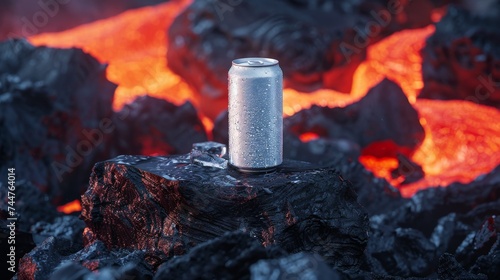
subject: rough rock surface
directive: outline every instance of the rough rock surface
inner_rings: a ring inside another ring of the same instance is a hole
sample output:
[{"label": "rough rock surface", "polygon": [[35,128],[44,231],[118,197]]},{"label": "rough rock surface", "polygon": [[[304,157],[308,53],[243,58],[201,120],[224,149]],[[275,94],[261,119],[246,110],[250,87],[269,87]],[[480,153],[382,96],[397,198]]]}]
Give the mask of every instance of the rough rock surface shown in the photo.
[{"label": "rough rock surface", "polygon": [[285,256],[287,254],[282,250],[272,246],[267,248],[263,247],[257,238],[251,236],[247,233],[237,232],[227,233],[220,237],[203,243],[191,249],[187,254],[174,258],[160,266],[157,271],[154,279],[214,279],[250,279],[250,266],[260,260],[276,258]]},{"label": "rough rock surface", "polygon": [[271,260],[261,260],[250,267],[252,273],[251,278],[253,280],[280,279],[304,279],[327,280],[338,280],[343,279],[340,274],[330,268],[319,256],[303,253],[298,253],[293,255]]},{"label": "rough rock surface", "polygon": [[500,107],[500,52],[497,47],[500,43],[500,19],[498,15],[500,11],[500,5],[498,1],[486,1],[482,3],[474,1],[468,1],[473,6],[468,9],[451,6],[446,15],[436,26],[436,32],[427,39],[426,45],[422,51],[423,59],[422,67],[424,87],[418,98],[441,99],[455,99],[468,100],[476,103]]},{"label": "rough rock surface", "polygon": [[[113,113],[111,105],[114,94],[115,85],[106,80],[106,67],[91,56],[78,49],[56,49],[44,47],[35,47],[23,40],[8,40],[0,44],[0,132],[0,169],[5,170],[12,167],[16,168],[16,176],[31,182],[53,197],[61,199],[66,196],[76,197],[86,188],[89,173],[95,161],[101,159],[102,147],[88,138],[90,131],[99,130],[102,121],[111,118]],[[7,180],[4,175],[0,180]]]},{"label": "rough rock surface", "polygon": [[[444,188],[430,188],[419,192],[394,210],[371,216],[370,220],[371,232],[366,252],[366,259],[372,272],[380,275],[434,277],[438,276],[442,279],[483,279],[485,274],[491,279],[496,279],[500,274],[496,266],[499,262],[500,242],[496,236],[500,229],[498,218],[500,214],[500,166],[490,173],[469,184],[456,183]],[[453,254],[453,260],[448,256],[441,257],[445,253]],[[459,267],[454,263],[458,261]]]},{"label": "rough rock surface", "polygon": [[234,58],[259,56],[277,58],[285,76],[285,85],[303,91],[310,91],[321,88],[330,88],[343,92],[350,92],[353,73],[366,56],[366,49],[369,45],[394,32],[407,28],[424,27],[431,23],[431,12],[435,4],[428,0],[416,1],[395,1],[391,0],[359,1],[317,0],[319,1],[287,0],[269,1],[263,0],[195,0],[186,10],[179,14],[170,27],[168,33],[169,46],[167,56],[168,66],[187,81],[206,100],[204,112],[211,112],[215,118],[214,101],[219,100],[227,101],[227,72]]},{"label": "rough rock surface", "polygon": [[[59,49],[43,47],[35,47],[23,40],[11,40],[0,43],[0,132],[0,169],[16,168],[17,178],[21,178],[31,183],[48,195],[51,201],[60,204],[77,199],[88,186],[88,177],[95,162],[115,157],[120,154],[171,154],[188,152],[193,143],[207,140],[206,133],[195,109],[189,102],[178,107],[164,100],[146,96],[138,98],[126,106],[118,113],[113,112],[112,107],[115,85],[106,80],[106,67],[88,54],[78,49]],[[1,176],[0,181],[5,183],[7,177]]]},{"label": "rough rock surface", "polygon": [[276,244],[291,253],[303,251],[316,253],[323,257],[327,263],[338,269],[347,270],[357,267],[366,244],[367,224],[366,215],[358,203],[351,185],[332,169],[316,169],[308,163],[289,161],[272,174],[248,175],[229,169],[213,168],[190,163],[190,156],[156,157],[121,156],[111,160],[96,164],[92,173],[90,187],[82,197],[82,216],[87,226],[87,242],[98,239],[103,241],[108,246],[146,250],[148,254],[162,254],[166,257],[184,254],[194,245],[223,235],[226,231],[242,230],[256,237],[266,246]]},{"label": "rough rock surface", "polygon": [[[287,134],[294,134],[298,136],[304,133],[311,132],[328,139],[346,140],[354,143],[365,149],[364,153],[382,154],[388,156],[397,152],[408,153],[420,144],[425,136],[424,130],[420,124],[418,114],[408,101],[406,96],[400,87],[390,80],[385,79],[369,91],[366,96],[357,102],[342,108],[334,108],[315,106],[299,112],[284,120],[284,129]],[[371,148],[372,152],[365,150]]]},{"label": "rough rock surface", "polygon": [[196,110],[189,101],[180,106],[177,106],[167,101],[149,96],[143,96],[124,106],[114,117],[115,123],[117,124],[112,143],[109,144],[110,149],[116,149],[116,152],[109,154],[113,156],[124,154],[160,155],[173,154],[183,154],[190,151],[193,143],[203,142],[207,140],[207,136],[203,124],[200,119]]},{"label": "rough rock surface", "polygon": [[153,274],[153,268],[146,260],[145,251],[121,249],[109,250],[102,242],[97,241],[83,248],[64,238],[50,237],[21,259],[17,276],[19,280],[30,279],[84,279],[76,277],[78,275],[82,277],[86,274],[87,270],[94,271],[104,272],[112,267],[123,266],[123,273],[129,273],[123,276],[140,276],[136,279],[150,279]]}]

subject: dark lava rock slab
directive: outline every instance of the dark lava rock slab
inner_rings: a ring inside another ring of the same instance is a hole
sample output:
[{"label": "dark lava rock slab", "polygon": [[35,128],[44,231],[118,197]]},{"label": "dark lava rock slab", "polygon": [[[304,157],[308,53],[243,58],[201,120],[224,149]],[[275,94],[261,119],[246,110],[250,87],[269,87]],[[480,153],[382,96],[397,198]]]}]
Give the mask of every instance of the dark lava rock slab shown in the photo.
[{"label": "dark lava rock slab", "polygon": [[[227,101],[227,72],[233,59],[258,56],[278,59],[285,75],[285,85],[302,91],[311,91],[321,88],[329,88],[344,92],[350,92],[353,74],[357,67],[365,59],[367,47],[393,32],[406,28],[424,27],[431,23],[431,10],[435,4],[428,0],[416,1],[402,1],[384,0],[370,1],[328,0],[324,1],[286,0],[275,1],[257,0],[196,0],[174,20],[168,32],[169,47],[167,55],[169,67],[182,77],[208,100],[221,99]],[[201,104],[215,118],[213,102]]]},{"label": "dark lava rock slab", "polygon": [[187,254],[174,258],[160,266],[157,271],[154,279],[187,279],[250,279],[250,266],[260,260],[287,256],[284,251],[276,247],[272,246],[265,248],[257,238],[251,237],[248,233],[238,232],[227,233],[220,237],[200,244],[190,250]]},{"label": "dark lava rock slab", "polygon": [[498,47],[500,43],[500,16],[500,3],[496,1],[476,2],[468,1],[470,5],[468,9],[451,6],[446,15],[436,26],[436,32],[427,39],[426,45],[423,50],[423,64],[422,69],[424,86],[418,98],[441,99],[461,99],[496,107],[500,107],[500,51]]},{"label": "dark lava rock slab", "polygon": [[[0,44],[0,132],[0,169],[16,168],[16,176],[29,181],[49,194],[51,198],[76,197],[84,190],[88,182],[88,175],[95,161],[105,158],[100,156],[103,151],[103,146],[88,137],[93,131],[102,130],[103,122],[109,121],[113,113],[112,107],[115,85],[106,80],[106,67],[91,56],[78,49],[58,49],[43,47],[35,47],[23,40],[8,40]],[[2,176],[0,180],[5,182],[7,177]]]},{"label": "dark lava rock slab", "polygon": [[115,149],[116,153],[110,153],[113,157],[117,155],[124,154],[161,155],[170,154],[183,154],[190,151],[193,143],[203,142],[207,140],[207,136],[203,125],[194,106],[189,101],[180,106],[177,106],[165,100],[147,96],[142,96],[137,98],[132,102],[124,106],[114,117],[116,125],[116,130],[114,133],[113,142],[109,144],[110,149]]},{"label": "dark lava rock slab", "polygon": [[241,230],[257,238],[265,246],[276,244],[291,253],[303,251],[318,253],[330,264],[339,269],[346,270],[359,266],[367,240],[367,216],[356,200],[356,196],[349,182],[345,180],[332,168],[316,169],[305,162],[288,161],[271,174],[246,175],[235,170],[207,167],[190,163],[190,156],[168,157],[121,156],[95,165],[88,190],[82,197],[82,216],[87,226],[87,240],[101,239],[107,246],[145,250],[149,253],[167,257],[184,254],[195,245],[220,236],[229,231]]}]

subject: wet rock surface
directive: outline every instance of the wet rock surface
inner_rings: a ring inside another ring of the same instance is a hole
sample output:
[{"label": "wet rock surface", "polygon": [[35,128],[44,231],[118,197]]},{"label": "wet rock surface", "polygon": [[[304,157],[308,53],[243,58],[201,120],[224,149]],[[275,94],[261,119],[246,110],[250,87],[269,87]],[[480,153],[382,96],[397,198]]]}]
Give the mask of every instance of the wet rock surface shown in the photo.
[{"label": "wet rock surface", "polygon": [[[497,169],[469,184],[453,184],[445,188],[433,188],[420,191],[412,199],[404,199],[388,192],[372,192],[363,189],[384,185],[366,174],[354,182],[369,210],[369,227],[349,183],[332,170],[290,160],[273,174],[243,175],[231,169],[222,169],[191,163],[191,155],[166,157],[124,156],[95,165],[91,187],[84,197],[84,208],[82,215],[87,227],[85,231],[75,218],[57,218],[50,222],[35,223],[32,229],[38,229],[39,236],[49,237],[22,258],[17,279],[44,279],[62,277],[75,280],[79,274],[94,279],[125,279],[131,275],[140,279],[183,279],[184,275],[208,279],[262,279],[271,273],[282,275],[314,275],[327,274],[336,279],[496,279],[499,275],[499,215],[500,177]],[[193,150],[222,155],[223,145],[201,143]],[[355,166],[343,167],[340,160],[337,165],[354,174]],[[83,237],[84,244],[76,242],[74,233]]]},{"label": "wet rock surface", "polygon": [[109,246],[146,250],[148,254],[159,254],[168,257],[185,254],[194,245],[221,236],[227,231],[242,230],[249,233],[266,246],[276,244],[291,253],[303,251],[318,253],[329,264],[340,269],[347,270],[357,267],[366,243],[367,224],[366,216],[357,201],[350,184],[332,169],[316,169],[305,162],[288,161],[274,173],[255,175],[246,175],[235,170],[215,168],[191,164],[189,156],[155,157],[122,156],[96,165],[92,174],[90,187],[82,198],[82,217],[86,223],[90,238],[88,242],[99,239]]}]

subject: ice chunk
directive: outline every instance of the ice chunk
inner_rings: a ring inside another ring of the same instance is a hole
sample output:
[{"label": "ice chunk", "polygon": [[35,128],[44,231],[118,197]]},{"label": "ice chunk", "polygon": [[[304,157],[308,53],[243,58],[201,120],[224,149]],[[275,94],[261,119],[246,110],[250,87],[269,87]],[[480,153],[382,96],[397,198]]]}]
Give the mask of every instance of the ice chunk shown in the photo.
[{"label": "ice chunk", "polygon": [[226,153],[227,150],[226,145],[216,142],[209,141],[205,142],[197,143],[193,144],[192,151],[201,151],[199,152],[215,155],[218,157],[223,157]]},{"label": "ice chunk", "polygon": [[198,150],[193,149],[190,155],[191,163],[207,167],[211,167],[223,169],[227,168],[227,160],[223,158],[220,157],[216,154],[209,153]]}]

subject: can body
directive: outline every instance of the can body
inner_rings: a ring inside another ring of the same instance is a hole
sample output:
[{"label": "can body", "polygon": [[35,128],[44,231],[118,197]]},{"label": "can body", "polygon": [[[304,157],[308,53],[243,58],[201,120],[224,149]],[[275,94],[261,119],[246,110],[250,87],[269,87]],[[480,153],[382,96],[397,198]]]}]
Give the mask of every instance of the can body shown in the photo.
[{"label": "can body", "polygon": [[247,172],[257,172],[272,169],[281,164],[283,159],[283,74],[277,60],[266,58],[243,58],[234,60],[229,73],[229,108],[228,112],[229,126],[229,163],[240,170]]}]

